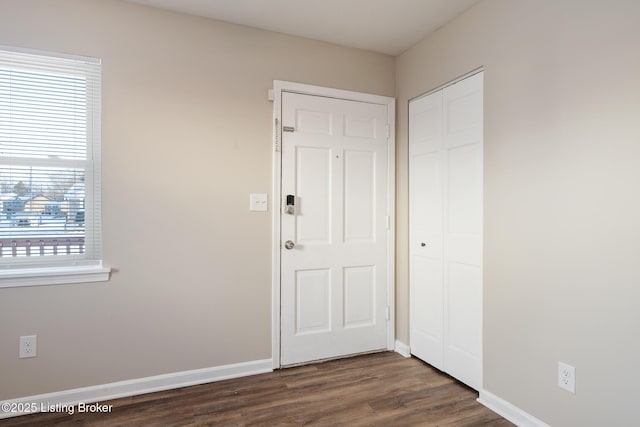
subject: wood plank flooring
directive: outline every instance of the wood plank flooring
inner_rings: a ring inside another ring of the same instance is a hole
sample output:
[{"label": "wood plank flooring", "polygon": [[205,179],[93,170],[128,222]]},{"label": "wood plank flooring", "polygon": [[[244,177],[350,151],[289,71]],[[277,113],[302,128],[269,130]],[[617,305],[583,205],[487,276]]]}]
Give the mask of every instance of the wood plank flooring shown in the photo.
[{"label": "wood plank flooring", "polygon": [[0,421],[0,426],[162,426],[297,426],[302,425],[325,426],[480,426],[501,427],[514,425],[476,402],[477,393],[415,358],[407,359],[393,352],[384,352],[281,370],[270,373],[120,399],[99,403],[113,405],[112,413],[103,414],[77,413],[71,416],[65,413],[45,413],[23,416]]}]

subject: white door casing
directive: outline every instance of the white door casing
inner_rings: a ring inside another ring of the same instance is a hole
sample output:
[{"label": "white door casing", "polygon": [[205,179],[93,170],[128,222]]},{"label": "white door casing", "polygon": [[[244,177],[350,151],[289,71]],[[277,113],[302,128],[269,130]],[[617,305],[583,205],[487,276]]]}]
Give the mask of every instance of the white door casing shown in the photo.
[{"label": "white door casing", "polygon": [[[276,256],[274,247],[274,267],[279,270],[277,287],[280,292],[274,292],[274,310],[278,314],[279,331],[274,331],[274,367],[283,366],[389,348],[393,348],[393,173],[393,150],[392,125],[389,120],[393,113],[393,99],[281,82],[276,82],[276,114],[285,132],[276,133],[276,147],[281,146],[279,195],[280,207],[273,207],[280,224],[274,223],[274,237],[279,236]],[[287,196],[296,197],[293,215],[285,213]],[[295,245],[291,250],[280,244],[291,240]],[[353,97],[372,97],[374,101],[353,100]]]},{"label": "white door casing", "polygon": [[482,263],[483,101],[483,74],[480,72],[410,103],[410,279],[411,283],[410,330],[411,351],[415,355],[476,389],[480,389],[482,384]]}]

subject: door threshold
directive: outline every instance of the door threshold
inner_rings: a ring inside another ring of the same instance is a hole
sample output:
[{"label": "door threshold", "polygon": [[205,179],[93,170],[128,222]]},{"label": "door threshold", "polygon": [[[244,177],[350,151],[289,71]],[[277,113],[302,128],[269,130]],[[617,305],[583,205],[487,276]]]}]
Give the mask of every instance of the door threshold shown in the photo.
[{"label": "door threshold", "polygon": [[378,349],[365,352],[349,354],[345,355],[341,355],[333,357],[321,359],[290,364],[286,365],[281,365],[279,369],[285,369],[303,366],[325,363],[326,362],[350,358],[373,354],[385,352],[392,352],[391,350],[385,349]]}]

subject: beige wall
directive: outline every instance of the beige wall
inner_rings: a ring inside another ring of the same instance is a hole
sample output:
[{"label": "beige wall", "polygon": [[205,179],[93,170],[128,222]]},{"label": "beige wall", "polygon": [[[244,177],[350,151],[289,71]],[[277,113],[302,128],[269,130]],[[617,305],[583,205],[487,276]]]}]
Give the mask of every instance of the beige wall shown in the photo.
[{"label": "beige wall", "polygon": [[[635,362],[640,359],[640,297],[638,260],[640,204],[638,196],[640,141],[640,56],[638,52],[640,5],[636,0],[485,0],[396,59],[385,56],[107,0],[0,0],[0,44],[103,57],[104,260],[116,269],[110,283],[0,289],[0,400],[145,376],[270,358],[270,214],[248,213],[249,192],[271,192],[271,104],[264,98],[274,78],[398,97],[397,336],[408,343],[407,176],[407,100],[482,65],[485,70],[485,389],[555,426],[633,425],[640,370]],[[556,387],[556,367],[559,359],[577,367],[577,394],[572,396]],[[17,359],[18,335],[38,334],[38,358]]]},{"label": "beige wall", "polygon": [[[0,400],[153,375],[271,358],[271,215],[248,212],[249,192],[271,192],[272,104],[265,99],[274,79],[286,80],[393,96],[395,71],[392,57],[109,0],[0,0],[0,44],[103,58],[103,184],[104,260],[116,270],[109,283],[0,289]],[[38,334],[38,358],[18,360],[19,335]]]},{"label": "beige wall", "polygon": [[[484,0],[463,15],[397,58],[396,78],[398,105],[398,283],[398,339],[408,340],[407,175],[407,100],[480,66],[484,66],[485,100],[484,388],[553,426],[637,426],[640,371],[640,199],[638,195],[640,147],[640,2],[633,0],[598,1],[572,0]],[[558,360],[576,366],[576,395],[571,395],[556,386]]]}]

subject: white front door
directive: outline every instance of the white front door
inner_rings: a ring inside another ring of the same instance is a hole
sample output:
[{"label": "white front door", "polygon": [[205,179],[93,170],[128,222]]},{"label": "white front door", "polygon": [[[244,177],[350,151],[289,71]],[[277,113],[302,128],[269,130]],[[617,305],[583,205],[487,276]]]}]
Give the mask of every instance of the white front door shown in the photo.
[{"label": "white front door", "polygon": [[388,155],[388,111],[385,105],[286,92],[282,92],[282,139],[281,294],[281,366],[384,349],[387,345],[388,230]]},{"label": "white front door", "polygon": [[478,73],[441,90],[411,102],[409,108],[410,133],[409,137],[410,169],[410,296],[411,300],[410,329],[411,353],[476,389],[482,386],[482,278],[483,98],[483,73]]}]

